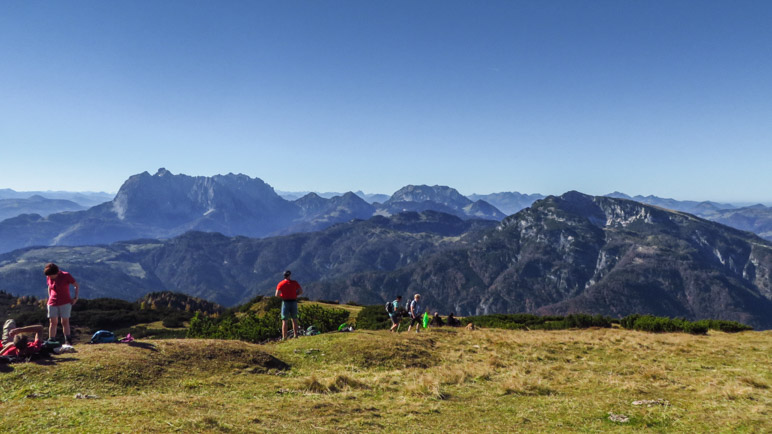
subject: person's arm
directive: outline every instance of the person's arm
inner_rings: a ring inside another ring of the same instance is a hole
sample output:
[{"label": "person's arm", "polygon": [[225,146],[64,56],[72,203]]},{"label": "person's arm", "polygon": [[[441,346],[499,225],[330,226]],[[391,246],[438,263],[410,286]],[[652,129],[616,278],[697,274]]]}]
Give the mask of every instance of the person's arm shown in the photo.
[{"label": "person's arm", "polygon": [[72,285],[75,287],[75,295],[73,299],[72,300],[72,305],[75,305],[79,298],[79,285],[77,281],[76,282],[74,278],[73,279]]},{"label": "person's arm", "polygon": [[303,289],[302,288],[298,283],[298,287],[296,295],[298,297],[303,293]]},{"label": "person's arm", "polygon": [[9,337],[11,338],[15,337],[15,335],[23,333],[35,333],[36,335],[44,330],[42,325],[32,325],[30,326],[21,327],[12,329],[9,333]]}]

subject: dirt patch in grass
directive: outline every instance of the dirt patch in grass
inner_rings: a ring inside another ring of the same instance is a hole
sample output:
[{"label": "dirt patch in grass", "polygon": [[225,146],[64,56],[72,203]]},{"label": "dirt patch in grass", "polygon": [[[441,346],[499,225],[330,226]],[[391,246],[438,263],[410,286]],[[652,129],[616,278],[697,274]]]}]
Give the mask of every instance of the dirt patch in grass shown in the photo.
[{"label": "dirt patch in grass", "polygon": [[201,371],[221,372],[225,370],[240,369],[246,369],[254,373],[264,373],[273,370],[286,370],[290,368],[288,364],[262,350],[260,346],[243,342],[233,341],[186,339],[188,340],[167,341],[159,344],[159,354],[150,357],[159,364],[173,364],[184,367],[185,370],[194,369]]},{"label": "dirt patch in grass", "polygon": [[241,370],[256,373],[265,373],[275,370],[285,370],[289,368],[288,364],[261,350],[260,346],[233,341],[195,340],[168,340],[151,343],[139,343],[135,345],[113,344],[89,345],[79,346],[79,361],[68,365],[57,373],[77,384],[129,387],[140,387],[152,384],[162,380],[177,379],[189,376],[194,373],[198,376],[207,373],[215,374]]},{"label": "dirt patch in grass", "polygon": [[427,368],[436,365],[438,362],[437,358],[433,356],[426,346],[426,342],[407,340],[400,342],[376,341],[364,342],[360,342],[357,348],[352,350],[351,354],[353,363],[363,368],[372,368],[376,367],[389,369],[410,368]]}]

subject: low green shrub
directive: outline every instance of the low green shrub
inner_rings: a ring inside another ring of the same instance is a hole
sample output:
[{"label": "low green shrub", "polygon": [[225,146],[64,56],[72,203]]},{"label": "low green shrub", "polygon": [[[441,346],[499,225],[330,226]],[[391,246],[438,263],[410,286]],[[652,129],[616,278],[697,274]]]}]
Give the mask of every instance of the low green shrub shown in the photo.
[{"label": "low green shrub", "polygon": [[193,314],[189,312],[182,311],[178,311],[170,314],[165,317],[162,322],[163,326],[169,328],[180,328],[184,326],[184,322],[189,320],[192,318]]},{"label": "low green shrub", "polygon": [[561,330],[565,329],[598,327],[607,328],[611,327],[612,319],[601,315],[573,314],[564,317],[560,316],[540,316],[529,314],[490,314],[492,315],[474,316],[465,318],[465,322],[470,322],[479,327],[510,329],[532,329]]},{"label": "low green shrub", "polygon": [[326,308],[319,305],[312,304],[306,305],[300,305],[298,314],[299,318],[299,323],[306,328],[312,325],[316,327],[322,333],[333,331],[337,331],[340,324],[348,321],[350,315],[347,310],[336,308]]},{"label": "low green shrub", "polygon": [[385,305],[368,305],[370,306],[365,306],[361,309],[356,318],[356,324],[358,329],[377,330],[391,328],[391,322],[385,309]]},{"label": "low green shrub", "polygon": [[659,333],[666,332],[683,332],[693,334],[705,334],[709,330],[717,330],[727,332],[737,332],[753,330],[753,328],[744,324],[732,321],[718,320],[706,320],[690,321],[680,318],[658,317],[651,315],[646,315],[632,314],[621,319],[620,324],[627,329]]},{"label": "low green shrub", "polygon": [[[210,317],[197,314],[190,320],[187,337],[196,338],[206,338],[240,340],[251,342],[260,342],[281,337],[281,331],[280,308],[271,308],[265,314],[247,313],[238,317],[232,313],[226,314],[218,318]],[[347,321],[350,313],[343,309],[327,308],[317,305],[307,305],[301,304],[298,309],[299,325],[303,328],[313,325],[321,332],[327,332],[335,330],[342,323]]]},{"label": "low green shrub", "polygon": [[720,331],[729,333],[733,333],[753,330],[753,327],[748,325],[733,321],[723,320],[701,320],[697,322],[705,325],[708,329]]}]

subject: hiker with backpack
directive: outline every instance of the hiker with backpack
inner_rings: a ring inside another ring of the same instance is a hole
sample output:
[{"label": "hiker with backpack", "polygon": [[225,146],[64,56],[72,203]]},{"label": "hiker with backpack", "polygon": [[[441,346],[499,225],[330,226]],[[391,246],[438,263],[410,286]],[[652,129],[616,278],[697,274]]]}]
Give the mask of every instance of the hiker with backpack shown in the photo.
[{"label": "hiker with backpack", "polygon": [[410,302],[409,306],[409,313],[411,318],[411,322],[409,326],[408,333],[415,324],[416,328],[416,333],[418,333],[422,324],[422,307],[420,304],[420,294],[415,294],[414,299]]},{"label": "hiker with backpack", "polygon": [[296,339],[299,335],[298,320],[298,303],[297,299],[303,292],[301,287],[298,282],[291,279],[291,271],[287,269],[284,273],[284,279],[277,286],[275,296],[282,298],[281,312],[282,328],[282,341],[286,340],[287,330],[287,320],[290,318],[293,324],[294,336]]},{"label": "hiker with backpack", "polygon": [[397,332],[401,321],[401,312],[399,311],[400,305],[402,299],[401,295],[397,295],[395,300],[386,303],[386,310],[392,323],[390,331],[391,333]]},{"label": "hiker with backpack", "polygon": [[[57,332],[58,323],[61,321],[65,342],[68,346],[72,344],[70,325],[70,317],[72,306],[78,302],[79,284],[67,271],[61,271],[57,265],[53,263],[48,263],[44,269],[44,273],[47,278],[48,290],[48,317],[50,321],[49,328],[49,340],[55,340]],[[75,290],[75,296],[71,298],[70,289],[70,285],[74,286]]]}]

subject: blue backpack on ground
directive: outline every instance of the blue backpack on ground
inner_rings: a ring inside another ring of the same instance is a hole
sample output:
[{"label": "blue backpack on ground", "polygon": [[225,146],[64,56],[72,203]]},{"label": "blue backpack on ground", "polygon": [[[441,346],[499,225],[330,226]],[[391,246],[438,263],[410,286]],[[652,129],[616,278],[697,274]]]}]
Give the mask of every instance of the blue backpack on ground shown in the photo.
[{"label": "blue backpack on ground", "polygon": [[110,331],[104,330],[99,330],[91,337],[90,343],[94,344],[103,343],[113,343],[117,341],[117,339],[114,333]]}]

